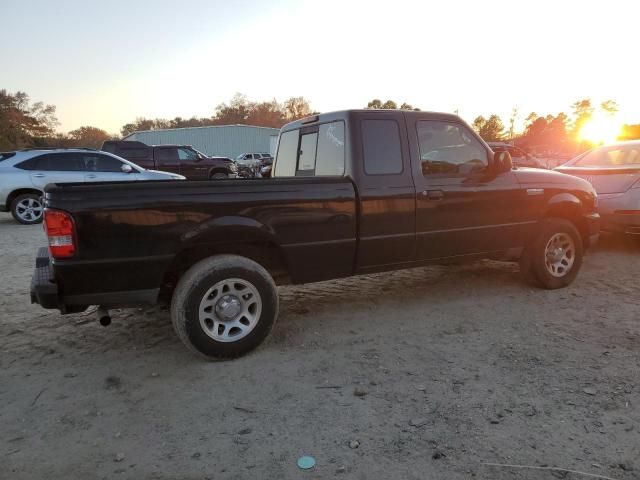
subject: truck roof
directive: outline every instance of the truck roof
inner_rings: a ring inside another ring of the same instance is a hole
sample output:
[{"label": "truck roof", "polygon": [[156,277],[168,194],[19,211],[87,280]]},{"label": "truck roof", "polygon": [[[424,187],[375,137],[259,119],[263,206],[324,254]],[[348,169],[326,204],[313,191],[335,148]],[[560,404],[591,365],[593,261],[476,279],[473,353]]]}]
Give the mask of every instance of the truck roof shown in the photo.
[{"label": "truck roof", "polygon": [[149,147],[186,147],[193,148],[192,145],[184,144],[172,144],[150,145],[146,144],[143,142],[132,140],[108,140],[103,143],[103,148],[105,144],[106,145],[121,145],[123,144],[132,148],[136,146],[140,148]]},{"label": "truck roof", "polygon": [[309,116],[286,124],[282,128],[282,130],[288,130],[303,127],[301,126],[331,121],[342,120],[346,120],[351,115],[355,113],[375,116],[374,115],[385,112],[400,112],[409,117],[413,116],[422,119],[453,121],[459,121],[460,117],[454,114],[440,112],[422,111],[379,109],[351,109],[324,113]]}]

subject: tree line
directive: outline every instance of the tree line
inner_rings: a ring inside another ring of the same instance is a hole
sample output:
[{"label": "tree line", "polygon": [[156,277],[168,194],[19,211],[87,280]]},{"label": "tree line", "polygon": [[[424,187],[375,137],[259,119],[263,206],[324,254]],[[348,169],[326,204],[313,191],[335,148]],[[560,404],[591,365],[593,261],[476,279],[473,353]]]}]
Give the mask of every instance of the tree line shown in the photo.
[{"label": "tree line", "polygon": [[[218,104],[210,117],[175,118],[171,119],[139,117],[121,127],[119,135],[111,134],[95,126],[83,126],[65,134],[55,131],[59,124],[56,115],[56,107],[39,101],[34,103],[25,92],[10,93],[3,89],[0,92],[0,151],[29,147],[88,147],[99,148],[105,140],[125,137],[134,131],[236,124],[243,124],[279,128],[289,122],[317,113],[312,110],[308,101],[303,97],[291,97],[282,103],[275,100],[258,102],[249,100],[245,95],[238,93],[228,102]],[[493,114],[486,117],[481,115],[474,119],[472,126],[485,141],[510,141],[529,149],[551,149],[563,151],[575,151],[580,145],[579,131],[598,111],[602,114],[613,115],[618,111],[618,104],[612,100],[603,101],[597,108],[590,99],[581,99],[571,104],[571,115],[561,112],[556,115],[542,115],[532,112],[526,117],[524,132],[515,133],[515,126],[519,113],[514,107],[506,127],[500,116]],[[367,103],[366,109],[397,109],[418,111],[421,110],[406,102],[399,104],[392,100],[383,101],[376,98]],[[621,139],[640,139],[640,124],[624,126]]]},{"label": "tree line", "polygon": [[84,147],[99,148],[105,140],[124,137],[136,131],[162,129],[237,124],[243,124],[279,128],[288,122],[311,115],[312,111],[309,102],[303,97],[291,97],[281,103],[275,100],[260,102],[251,101],[244,95],[237,93],[228,103],[219,103],[211,117],[195,117],[188,118],[176,117],[172,119],[138,117],[133,122],[125,124],[120,130],[119,135],[115,135],[93,126],[83,126],[65,134],[55,131],[58,124],[55,105],[46,105],[42,102],[32,102],[27,94],[19,91],[12,94],[3,89],[0,92],[0,151],[31,147]]},{"label": "tree line", "polygon": [[[527,115],[523,132],[516,134],[514,128],[518,115],[518,108],[513,108],[507,129],[501,118],[495,114],[485,117],[481,115],[474,119],[472,126],[485,141],[505,141],[512,142],[529,149],[550,150],[573,152],[578,149],[590,146],[580,136],[581,129],[598,113],[604,116],[613,117],[619,110],[618,104],[613,100],[604,101],[597,108],[592,102],[590,98],[575,101],[571,106],[571,116],[562,111],[556,115],[549,114],[543,115],[533,112]],[[640,124],[635,125],[623,125],[620,140],[640,139]]]}]

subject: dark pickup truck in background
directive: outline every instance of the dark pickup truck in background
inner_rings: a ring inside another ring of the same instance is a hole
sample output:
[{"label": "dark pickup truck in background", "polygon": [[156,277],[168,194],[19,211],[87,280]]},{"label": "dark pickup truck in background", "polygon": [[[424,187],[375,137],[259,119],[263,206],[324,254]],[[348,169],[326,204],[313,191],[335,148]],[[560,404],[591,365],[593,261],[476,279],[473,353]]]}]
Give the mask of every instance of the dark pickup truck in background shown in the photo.
[{"label": "dark pickup truck in background", "polygon": [[102,150],[124,158],[144,168],[149,169],[175,173],[182,175],[189,180],[198,180],[236,178],[238,171],[236,163],[226,157],[210,157],[200,152],[188,145],[166,145],[150,146],[138,141],[128,141],[105,141],[102,146]]},{"label": "dark pickup truck in background", "polygon": [[572,282],[580,269],[584,252],[597,237],[600,227],[595,190],[587,181],[555,172],[536,169],[513,169],[509,152],[494,153],[467,124],[454,115],[423,112],[360,110],[322,114],[291,123],[282,128],[271,179],[211,182],[144,182],[133,184],[51,185],[46,191],[45,227],[49,241],[49,252],[40,250],[32,283],[32,301],[68,314],[97,304],[103,320],[108,319],[107,308],[171,301],[171,316],[177,334],[191,350],[209,357],[234,357],[253,349],[268,335],[278,315],[277,283],[303,283],[389,270],[483,258],[519,261],[526,279],[544,288],[561,288]]}]

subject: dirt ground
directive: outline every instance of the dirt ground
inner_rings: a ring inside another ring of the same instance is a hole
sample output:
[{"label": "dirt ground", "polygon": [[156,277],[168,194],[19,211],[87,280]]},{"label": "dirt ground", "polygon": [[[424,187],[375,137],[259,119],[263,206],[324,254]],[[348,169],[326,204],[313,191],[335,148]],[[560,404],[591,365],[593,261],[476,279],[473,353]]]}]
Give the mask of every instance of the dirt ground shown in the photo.
[{"label": "dirt ground", "polygon": [[[36,248],[45,244],[41,226],[17,226],[8,215],[0,214],[0,339],[0,479],[89,479],[93,478],[170,479],[375,479],[522,479],[585,478],[552,470],[530,470],[485,465],[494,463],[566,468],[617,479],[640,478],[640,246],[626,239],[605,237],[586,259],[581,273],[571,288],[555,291],[534,290],[522,283],[515,265],[489,262],[453,267],[433,267],[281,289],[281,315],[272,335],[257,351],[239,360],[207,363],[191,355],[174,335],[166,309],[115,311],[111,327],[101,327],[89,313],[65,316],[29,304],[28,289]],[[316,468],[304,472],[295,465],[300,455],[315,456]]]}]

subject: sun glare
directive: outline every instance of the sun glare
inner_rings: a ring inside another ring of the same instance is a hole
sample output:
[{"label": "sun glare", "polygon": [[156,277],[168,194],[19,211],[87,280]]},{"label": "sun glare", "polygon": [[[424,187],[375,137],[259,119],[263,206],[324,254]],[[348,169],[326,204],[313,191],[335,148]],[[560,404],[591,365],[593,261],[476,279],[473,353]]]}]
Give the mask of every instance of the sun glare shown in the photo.
[{"label": "sun glare", "polygon": [[610,143],[615,142],[622,132],[622,126],[614,117],[608,116],[595,116],[586,123],[584,124],[579,133],[579,140],[597,144]]}]

